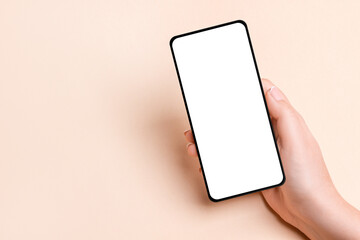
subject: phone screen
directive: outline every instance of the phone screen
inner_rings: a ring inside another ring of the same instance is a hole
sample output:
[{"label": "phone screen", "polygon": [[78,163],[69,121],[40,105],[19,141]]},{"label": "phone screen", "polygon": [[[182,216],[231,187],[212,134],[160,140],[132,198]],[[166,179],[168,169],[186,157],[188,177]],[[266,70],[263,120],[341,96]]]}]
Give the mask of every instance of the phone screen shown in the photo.
[{"label": "phone screen", "polygon": [[264,96],[246,24],[241,20],[173,37],[170,42],[171,47],[190,123],[193,133],[209,197],[213,202],[271,187],[281,185],[285,180],[281,163],[267,110]]}]

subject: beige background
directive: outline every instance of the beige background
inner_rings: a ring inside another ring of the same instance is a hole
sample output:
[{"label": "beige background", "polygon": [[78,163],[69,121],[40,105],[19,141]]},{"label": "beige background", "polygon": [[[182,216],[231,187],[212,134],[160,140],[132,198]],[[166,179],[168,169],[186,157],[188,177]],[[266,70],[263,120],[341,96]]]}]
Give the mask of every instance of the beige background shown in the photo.
[{"label": "beige background", "polygon": [[160,239],[304,239],[302,235],[276,217],[266,206],[260,194],[253,194],[219,203],[212,203],[207,198],[203,181],[198,171],[198,162],[186,156],[183,132],[189,126],[168,43],[169,39],[174,35],[238,19],[244,19],[248,24],[261,75],[274,81],[289,97],[293,104],[304,117],[321,145],[328,168],[339,191],[353,205],[360,209],[359,173],[360,163],[360,106],[359,93],[360,83],[359,60],[360,54],[359,1],[116,1],[112,0],[98,1],[67,0],[63,1],[2,1],[0,8],[0,239]]}]

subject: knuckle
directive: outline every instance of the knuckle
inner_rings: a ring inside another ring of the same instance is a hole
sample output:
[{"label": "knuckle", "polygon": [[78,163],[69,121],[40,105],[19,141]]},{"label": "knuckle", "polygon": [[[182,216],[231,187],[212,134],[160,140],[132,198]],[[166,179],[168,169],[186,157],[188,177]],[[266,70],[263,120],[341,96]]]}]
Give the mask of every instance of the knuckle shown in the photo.
[{"label": "knuckle", "polygon": [[282,104],[283,112],[290,117],[298,118],[298,114],[299,115],[297,112],[292,106],[285,102],[282,102]]}]

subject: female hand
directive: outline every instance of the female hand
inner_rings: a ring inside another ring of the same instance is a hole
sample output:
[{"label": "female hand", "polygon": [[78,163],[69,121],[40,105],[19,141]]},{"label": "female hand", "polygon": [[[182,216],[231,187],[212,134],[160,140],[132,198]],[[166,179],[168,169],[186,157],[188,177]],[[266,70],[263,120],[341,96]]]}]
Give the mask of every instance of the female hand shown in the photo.
[{"label": "female hand", "polygon": [[[297,228],[309,237],[313,239],[360,239],[360,212],[347,203],[337,192],[332,182],[326,167],[318,144],[312,135],[303,119],[300,115],[292,106],[284,94],[268,80],[262,78],[262,83],[266,97],[267,104],[270,114],[273,127],[284,169],[286,177],[286,183],[279,187],[262,191],[263,196],[271,208],[284,220]],[[187,149],[188,154],[192,156],[197,156],[192,132],[189,130],[184,133],[187,141],[189,142]]]}]

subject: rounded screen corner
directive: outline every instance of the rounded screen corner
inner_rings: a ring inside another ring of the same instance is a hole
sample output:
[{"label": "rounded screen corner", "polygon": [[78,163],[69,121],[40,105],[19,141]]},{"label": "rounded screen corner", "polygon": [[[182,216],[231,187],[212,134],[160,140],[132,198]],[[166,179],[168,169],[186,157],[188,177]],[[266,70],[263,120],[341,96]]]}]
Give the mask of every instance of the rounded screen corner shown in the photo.
[{"label": "rounded screen corner", "polygon": [[247,30],[248,28],[246,22],[242,20],[237,20],[232,23],[236,24],[235,23],[239,24],[244,28]]},{"label": "rounded screen corner", "polygon": [[240,20],[240,19],[233,22],[238,23],[239,23],[245,26],[246,28],[247,26],[247,25],[245,21],[244,20]]},{"label": "rounded screen corner", "polygon": [[220,202],[222,200],[224,199],[219,199],[215,198],[212,196],[211,195],[208,191],[208,195],[209,199],[213,202]]},{"label": "rounded screen corner", "polygon": [[284,172],[282,175],[282,180],[275,186],[281,186],[286,182],[286,178]]},{"label": "rounded screen corner", "polygon": [[175,41],[175,40],[179,38],[179,36],[174,36],[170,39],[169,43],[170,47],[173,47],[173,45]]}]

